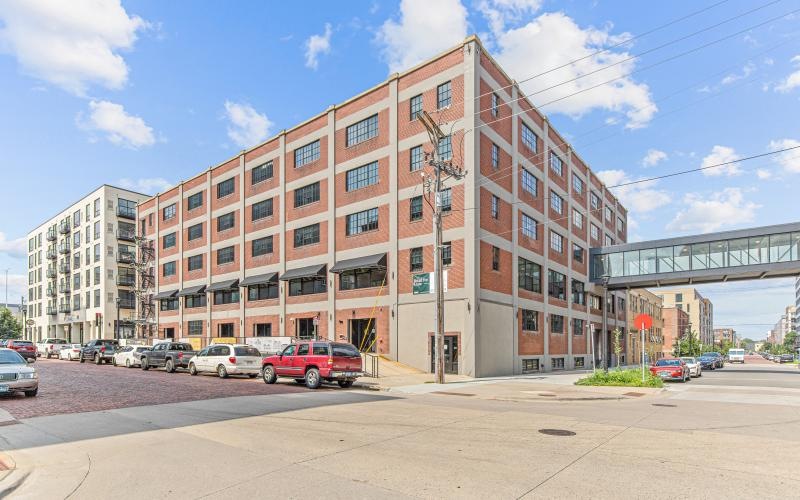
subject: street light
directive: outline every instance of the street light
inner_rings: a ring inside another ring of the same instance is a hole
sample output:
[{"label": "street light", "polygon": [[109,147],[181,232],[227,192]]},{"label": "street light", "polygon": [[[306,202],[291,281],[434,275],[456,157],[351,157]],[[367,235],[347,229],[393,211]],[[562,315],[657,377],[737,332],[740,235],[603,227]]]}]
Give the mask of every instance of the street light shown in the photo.
[{"label": "street light", "polygon": [[603,288],[603,301],[604,301],[602,313],[603,313],[602,320],[602,364],[604,372],[608,373],[608,344],[607,331],[608,289],[608,282],[611,276],[607,273],[605,273],[601,276]]}]

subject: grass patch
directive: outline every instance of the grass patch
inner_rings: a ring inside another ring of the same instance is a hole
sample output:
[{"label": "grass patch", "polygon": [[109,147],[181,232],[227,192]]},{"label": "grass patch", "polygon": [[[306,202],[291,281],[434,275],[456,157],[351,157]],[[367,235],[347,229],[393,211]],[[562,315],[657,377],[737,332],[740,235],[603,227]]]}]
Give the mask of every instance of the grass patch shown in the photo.
[{"label": "grass patch", "polygon": [[645,372],[645,379],[643,383],[642,378],[641,369],[615,370],[611,369],[606,373],[601,370],[599,370],[588,376],[578,380],[575,384],[583,386],[612,386],[635,387],[646,387],[659,388],[663,387],[663,381],[659,378],[652,375],[649,371]]}]

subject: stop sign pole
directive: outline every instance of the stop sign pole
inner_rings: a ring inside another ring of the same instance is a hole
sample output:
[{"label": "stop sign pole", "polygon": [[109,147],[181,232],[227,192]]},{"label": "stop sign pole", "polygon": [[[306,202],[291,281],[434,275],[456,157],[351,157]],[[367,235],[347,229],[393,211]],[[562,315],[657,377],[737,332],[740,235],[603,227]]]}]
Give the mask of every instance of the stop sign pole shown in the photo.
[{"label": "stop sign pole", "polygon": [[641,361],[642,380],[644,383],[645,379],[645,367],[644,363],[645,355],[645,330],[650,330],[652,327],[652,318],[647,314],[642,313],[636,316],[634,320],[634,325],[640,325],[641,343],[641,356],[640,363]]}]

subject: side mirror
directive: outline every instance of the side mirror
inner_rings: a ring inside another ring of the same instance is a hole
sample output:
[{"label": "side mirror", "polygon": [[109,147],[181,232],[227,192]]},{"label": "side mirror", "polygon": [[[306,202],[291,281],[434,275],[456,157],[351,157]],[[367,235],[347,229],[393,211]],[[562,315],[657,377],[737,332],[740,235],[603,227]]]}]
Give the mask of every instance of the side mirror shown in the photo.
[{"label": "side mirror", "polygon": [[35,362],[36,360],[36,358],[26,358],[27,363],[30,364]]}]

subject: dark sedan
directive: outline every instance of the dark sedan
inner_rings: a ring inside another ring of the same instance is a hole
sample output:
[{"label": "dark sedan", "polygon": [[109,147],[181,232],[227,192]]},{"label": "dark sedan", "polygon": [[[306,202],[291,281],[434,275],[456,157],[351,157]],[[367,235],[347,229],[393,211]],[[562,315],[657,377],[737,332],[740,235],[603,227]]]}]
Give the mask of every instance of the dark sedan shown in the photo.
[{"label": "dark sedan", "polygon": [[715,360],[715,368],[723,368],[724,366],[724,358],[720,353],[716,352],[706,352],[708,353],[703,353],[701,357],[713,357]]},{"label": "dark sedan", "polygon": [[713,370],[716,368],[717,362],[716,358],[713,356],[709,356],[703,355],[698,358],[702,370]]}]

